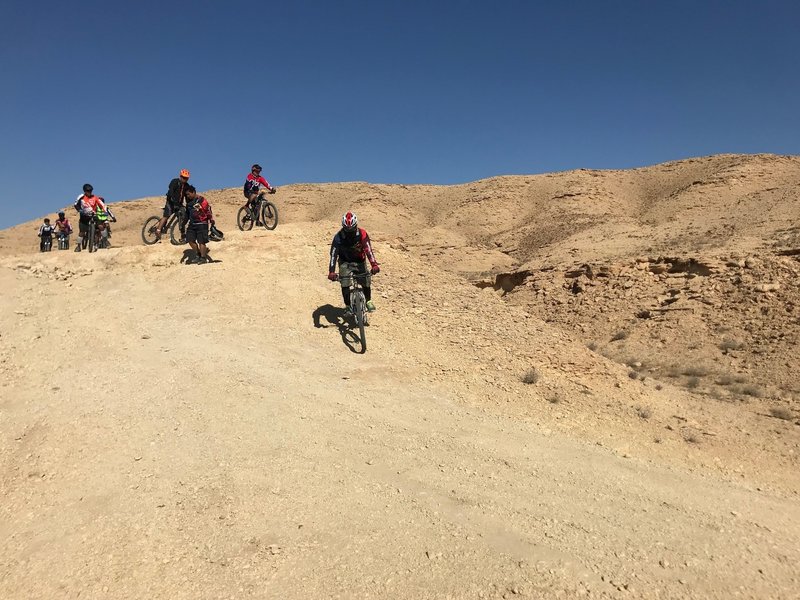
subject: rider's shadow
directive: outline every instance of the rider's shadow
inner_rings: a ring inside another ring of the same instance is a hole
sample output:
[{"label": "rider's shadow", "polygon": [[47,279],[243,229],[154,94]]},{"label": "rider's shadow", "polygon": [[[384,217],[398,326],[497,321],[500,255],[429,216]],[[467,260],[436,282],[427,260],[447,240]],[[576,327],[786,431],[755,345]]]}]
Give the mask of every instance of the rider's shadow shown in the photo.
[{"label": "rider's shadow", "polygon": [[360,343],[359,338],[350,327],[343,308],[331,306],[330,303],[317,308],[312,315],[315,328],[325,328],[333,326],[337,328],[344,344],[354,353],[360,353],[359,347]]}]

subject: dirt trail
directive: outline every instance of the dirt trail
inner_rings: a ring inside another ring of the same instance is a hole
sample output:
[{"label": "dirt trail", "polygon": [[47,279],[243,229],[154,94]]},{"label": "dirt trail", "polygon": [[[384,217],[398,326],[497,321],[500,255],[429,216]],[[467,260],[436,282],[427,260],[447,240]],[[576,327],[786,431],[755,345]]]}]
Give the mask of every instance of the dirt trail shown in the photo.
[{"label": "dirt trail", "polygon": [[[377,313],[369,332],[370,352],[358,355],[341,321],[339,290],[323,278],[330,227],[288,224],[273,232],[232,233],[213,250],[218,263],[200,266],[179,265],[180,251],[168,246],[122,248],[94,254],[11,257],[0,261],[0,528],[0,597],[13,598],[325,598],[498,598],[503,597],[792,598],[800,587],[800,506],[797,501],[798,478],[791,461],[764,463],[754,444],[721,431],[695,449],[675,431],[654,445],[651,428],[663,431],[663,423],[631,425],[630,406],[643,398],[668,412],[679,406],[696,421],[721,419],[676,390],[661,393],[626,381],[625,371],[503,301],[420,262],[398,248],[378,247],[386,271],[376,282]],[[534,386],[519,384],[519,370],[534,360],[542,379]],[[597,415],[585,410],[586,403],[598,403]]]}]

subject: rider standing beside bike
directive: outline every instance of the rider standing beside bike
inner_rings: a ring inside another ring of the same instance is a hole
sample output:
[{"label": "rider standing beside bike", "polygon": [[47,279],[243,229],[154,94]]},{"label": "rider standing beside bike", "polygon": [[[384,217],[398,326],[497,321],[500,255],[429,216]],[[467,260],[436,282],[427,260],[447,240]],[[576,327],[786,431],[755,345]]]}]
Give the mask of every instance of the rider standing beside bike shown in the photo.
[{"label": "rider standing beside bike", "polygon": [[78,197],[74,205],[80,214],[79,223],[79,235],[77,239],[77,243],[74,252],[81,252],[83,242],[88,235],[90,223],[99,208],[104,211],[106,210],[104,199],[93,194],[93,187],[88,183],[83,186],[83,194]]},{"label": "rider standing beside bike", "polygon": [[[162,233],[162,229],[171,215],[181,210],[186,199],[186,196],[190,174],[189,170],[183,169],[179,172],[179,177],[172,179],[169,184],[163,211],[163,216],[156,226],[156,231],[157,241],[159,241]],[[185,238],[186,224],[186,218],[179,224],[181,235],[181,239]]]},{"label": "rider standing beside bike", "polygon": [[[275,189],[268,182],[265,178],[261,176],[262,168],[259,164],[254,164],[251,168],[251,172],[247,175],[243,190],[247,201],[244,206],[250,206],[252,211],[256,213],[255,206],[257,198],[263,193],[262,186],[270,193],[274,193]],[[256,214],[257,225],[263,225],[260,221],[260,215]]]},{"label": "rider standing beside bike", "polygon": [[209,226],[215,223],[212,210],[210,205],[204,197],[198,195],[193,186],[187,186],[186,193],[188,224],[186,231],[186,238],[191,248],[197,252],[197,259],[188,262],[195,262],[199,263],[210,262],[207,246],[209,239]]},{"label": "rider standing beside bike", "polygon": [[[328,278],[332,282],[340,278],[346,313],[351,313],[350,284],[351,275],[365,275],[363,287],[367,310],[371,312],[375,310],[375,306],[371,299],[371,279],[369,274],[376,274],[380,272],[380,267],[375,258],[367,232],[363,229],[358,227],[358,220],[355,213],[348,211],[342,218],[342,228],[334,237],[331,245]],[[337,262],[339,266],[339,276],[335,273]],[[367,272],[367,259],[372,268]]]}]

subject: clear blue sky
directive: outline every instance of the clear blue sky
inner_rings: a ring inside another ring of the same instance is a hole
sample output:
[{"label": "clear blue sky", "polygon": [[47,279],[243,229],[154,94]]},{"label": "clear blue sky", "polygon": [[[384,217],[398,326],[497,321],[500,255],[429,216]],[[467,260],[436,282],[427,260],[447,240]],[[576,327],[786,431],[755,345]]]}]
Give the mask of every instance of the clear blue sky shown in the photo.
[{"label": "clear blue sky", "polygon": [[286,0],[275,2],[141,0],[132,2],[6,0],[0,10],[0,228],[42,215],[75,199],[85,181],[110,202],[165,193],[168,181],[185,166],[199,190],[240,186],[252,162],[260,162],[271,184],[359,180],[392,183],[457,183],[499,174],[536,173],[577,168],[625,168],[692,156],[726,152],[800,154],[799,1],[773,1],[466,1]]}]

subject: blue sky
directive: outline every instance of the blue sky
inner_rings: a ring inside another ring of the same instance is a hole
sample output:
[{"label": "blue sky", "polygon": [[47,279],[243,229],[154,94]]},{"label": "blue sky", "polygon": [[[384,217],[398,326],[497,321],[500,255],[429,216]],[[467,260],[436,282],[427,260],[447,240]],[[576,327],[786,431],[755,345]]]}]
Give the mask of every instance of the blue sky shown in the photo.
[{"label": "blue sky", "polygon": [[627,168],[692,156],[726,152],[800,154],[799,2],[784,1],[553,1],[384,2],[352,0],[273,2],[141,0],[122,4],[94,1],[32,3],[12,0],[0,7],[0,228],[43,215],[72,201],[87,181],[110,202],[165,193],[168,181],[185,166],[199,190],[240,186],[252,162],[259,162],[271,184],[362,180],[389,183],[457,183],[495,175],[539,173],[577,168]]}]

